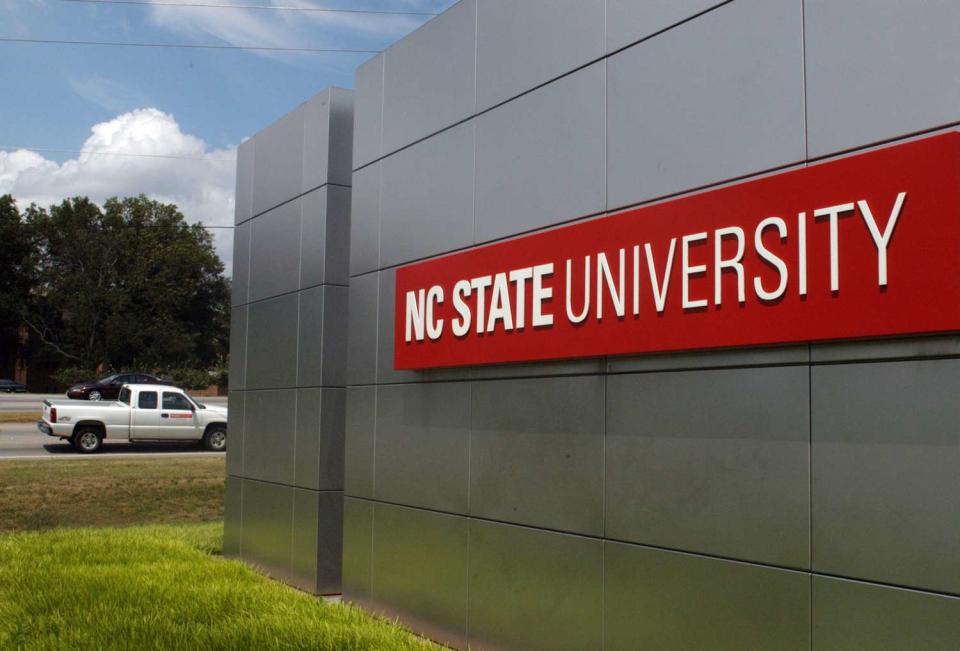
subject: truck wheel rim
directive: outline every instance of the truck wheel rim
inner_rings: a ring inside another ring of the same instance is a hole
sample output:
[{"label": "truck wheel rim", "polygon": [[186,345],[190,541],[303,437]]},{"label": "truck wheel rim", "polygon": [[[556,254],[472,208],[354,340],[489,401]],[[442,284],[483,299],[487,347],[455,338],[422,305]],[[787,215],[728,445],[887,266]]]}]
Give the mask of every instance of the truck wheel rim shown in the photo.
[{"label": "truck wheel rim", "polygon": [[80,437],[80,444],[83,449],[87,450],[91,450],[96,448],[98,443],[96,434],[89,432],[84,432]]},{"label": "truck wheel rim", "polygon": [[219,449],[225,445],[225,433],[219,430],[211,433],[210,440],[212,447]]}]

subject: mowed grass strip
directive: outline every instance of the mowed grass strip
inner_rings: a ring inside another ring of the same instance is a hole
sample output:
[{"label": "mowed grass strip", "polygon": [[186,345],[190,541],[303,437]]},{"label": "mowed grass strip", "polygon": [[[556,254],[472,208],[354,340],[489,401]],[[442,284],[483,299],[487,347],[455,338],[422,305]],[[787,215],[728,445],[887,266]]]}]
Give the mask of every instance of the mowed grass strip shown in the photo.
[{"label": "mowed grass strip", "polygon": [[282,650],[425,650],[439,647],[351,606],[327,603],[270,580],[240,563],[213,556],[222,546],[222,523],[42,531],[0,535],[0,647],[30,651],[67,649]]},{"label": "mowed grass strip", "polygon": [[0,531],[18,531],[66,527],[205,522],[222,519],[225,469],[223,456],[213,455],[209,457],[184,457],[132,459],[87,458],[71,460],[0,461]]},{"label": "mowed grass strip", "polygon": [[41,419],[42,415],[40,412],[0,412],[0,424],[9,423],[32,423]]}]

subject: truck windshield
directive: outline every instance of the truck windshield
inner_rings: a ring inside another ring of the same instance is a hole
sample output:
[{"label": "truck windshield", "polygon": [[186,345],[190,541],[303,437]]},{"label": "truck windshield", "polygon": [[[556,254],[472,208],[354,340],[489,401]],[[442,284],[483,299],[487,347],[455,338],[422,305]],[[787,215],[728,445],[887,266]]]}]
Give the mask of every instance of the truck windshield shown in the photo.
[{"label": "truck windshield", "polygon": [[130,405],[131,393],[130,389],[125,387],[120,392],[118,397],[118,401],[125,404]]}]

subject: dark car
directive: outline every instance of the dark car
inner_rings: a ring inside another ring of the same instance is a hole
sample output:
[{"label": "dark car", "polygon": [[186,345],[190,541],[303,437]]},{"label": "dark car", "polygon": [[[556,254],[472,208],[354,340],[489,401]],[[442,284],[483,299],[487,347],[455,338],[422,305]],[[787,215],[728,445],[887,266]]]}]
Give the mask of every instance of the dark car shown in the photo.
[{"label": "dark car", "polygon": [[9,379],[0,379],[0,392],[9,393],[24,393],[28,390],[26,386]]},{"label": "dark car", "polygon": [[83,382],[70,387],[66,394],[68,398],[94,401],[103,400],[116,400],[123,385],[128,384],[170,384],[167,380],[151,375],[140,373],[121,373],[105,377],[97,381]]}]

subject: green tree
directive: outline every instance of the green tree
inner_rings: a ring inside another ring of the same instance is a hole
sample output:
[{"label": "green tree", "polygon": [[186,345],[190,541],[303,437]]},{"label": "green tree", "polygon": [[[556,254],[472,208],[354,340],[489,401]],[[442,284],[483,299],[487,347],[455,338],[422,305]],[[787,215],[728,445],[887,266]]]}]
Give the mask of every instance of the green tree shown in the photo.
[{"label": "green tree", "polygon": [[229,311],[229,283],[223,276],[223,265],[213,249],[212,238],[204,227],[189,225],[176,206],[140,197],[107,200],[102,210],[83,196],[67,200],[46,210],[32,205],[25,214],[36,239],[37,249],[33,294],[25,321],[42,346],[66,365],[88,368],[99,367],[148,369],[166,367],[208,368],[222,362],[228,347]]},{"label": "green tree", "polygon": [[0,199],[0,364],[12,363],[19,346],[18,332],[21,324],[21,315],[29,294],[30,282],[30,269],[32,245],[28,230],[14,199],[9,195],[2,195]]}]

